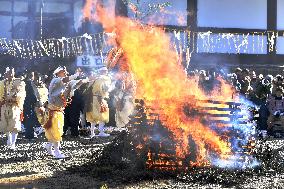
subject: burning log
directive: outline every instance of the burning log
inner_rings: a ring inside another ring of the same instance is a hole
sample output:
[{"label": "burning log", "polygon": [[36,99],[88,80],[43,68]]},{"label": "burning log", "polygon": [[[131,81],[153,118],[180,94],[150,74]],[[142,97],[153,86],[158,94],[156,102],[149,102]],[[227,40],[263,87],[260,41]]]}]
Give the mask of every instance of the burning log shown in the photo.
[{"label": "burning log", "polygon": [[[132,119],[130,123],[130,133],[132,134],[134,145],[138,154],[145,154],[147,150],[147,155],[146,168],[167,171],[179,171],[183,170],[184,171],[191,167],[198,166],[207,167],[212,165],[208,162],[198,162],[197,159],[196,145],[193,139],[188,137],[190,152],[183,159],[175,155],[176,146],[176,142],[170,130],[163,126],[162,120],[159,120],[160,116],[152,107],[145,107],[143,100],[136,100],[137,106],[136,104],[137,114]],[[236,123],[240,126],[247,124],[249,120],[242,120],[244,116],[236,114],[241,111],[240,110],[241,103],[225,102],[207,100],[206,103],[211,103],[211,106],[206,106],[199,109],[190,107],[190,104],[185,104],[183,108],[185,115],[189,117],[199,117],[200,119],[207,118],[202,122],[208,126],[213,125],[220,127],[224,127],[222,124],[226,123],[226,128],[232,128],[228,131],[223,133],[222,138],[229,143],[231,138],[236,139],[231,146],[235,153],[239,158],[237,164],[245,161],[247,156],[251,155],[254,144],[253,138],[243,143],[244,138],[239,131],[232,123]],[[215,119],[219,117],[228,119],[227,123],[221,120]],[[212,104],[226,106],[222,108],[216,107],[212,107]]]},{"label": "burning log", "polygon": [[[136,102],[136,114],[132,116],[132,118],[128,126],[128,132],[122,132],[103,150],[102,154],[94,154],[93,161],[92,161],[80,168],[75,168],[77,172],[88,173],[96,178],[106,179],[113,178],[122,182],[130,182],[131,180],[135,180],[159,178],[167,178],[172,177],[176,179],[176,176],[182,173],[190,173],[190,178],[186,176],[186,179],[196,179],[202,181],[202,175],[213,179],[216,175],[224,173],[224,170],[217,167],[210,162],[198,161],[198,155],[197,146],[191,137],[188,138],[190,151],[184,158],[176,156],[176,141],[171,131],[166,127],[164,127],[159,114],[155,112],[155,109],[146,105],[144,101],[137,99]],[[241,164],[246,161],[251,149],[253,148],[250,143],[242,143],[243,136],[239,136],[238,144],[234,144],[235,152],[239,158],[237,163]],[[199,109],[199,111],[193,110],[188,107],[183,109],[187,112],[187,116],[190,116],[192,112],[195,116],[204,114],[203,109]],[[229,142],[231,138],[230,134],[237,138],[237,129],[233,130],[233,125],[231,133],[224,133],[223,139]],[[229,171],[225,172],[231,175],[234,174]],[[238,111],[237,106],[234,106]]]}]

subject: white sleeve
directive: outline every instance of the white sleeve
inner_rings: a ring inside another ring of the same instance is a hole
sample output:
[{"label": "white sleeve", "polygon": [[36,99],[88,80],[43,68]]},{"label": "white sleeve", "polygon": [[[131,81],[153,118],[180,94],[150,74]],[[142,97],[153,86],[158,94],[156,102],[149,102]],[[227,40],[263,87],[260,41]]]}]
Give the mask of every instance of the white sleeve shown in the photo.
[{"label": "white sleeve", "polygon": [[74,75],[69,76],[69,80],[74,80],[78,78],[79,77],[79,73],[75,73]]}]

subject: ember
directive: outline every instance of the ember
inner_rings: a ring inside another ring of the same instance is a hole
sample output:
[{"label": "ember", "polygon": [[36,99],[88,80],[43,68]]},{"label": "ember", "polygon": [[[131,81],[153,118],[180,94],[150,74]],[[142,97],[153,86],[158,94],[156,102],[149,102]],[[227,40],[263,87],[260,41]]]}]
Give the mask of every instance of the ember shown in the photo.
[{"label": "ember", "polygon": [[[170,130],[162,126],[163,122],[159,120],[160,115],[152,112],[155,111],[150,107],[143,109],[143,101],[137,99],[137,110],[140,110],[132,120],[131,124],[132,132],[137,134],[133,136],[134,144],[140,148],[136,148],[138,154],[143,154],[143,150],[147,150],[147,168],[152,169],[157,169],[167,171],[174,170],[186,171],[190,167],[202,166],[203,167],[213,166],[230,167],[240,167],[251,166],[249,165],[252,161],[256,161],[251,156],[254,145],[254,138],[245,139],[243,133],[240,129],[234,127],[233,121],[244,125],[249,124],[249,122],[244,121],[242,115],[232,116],[241,110],[239,109],[240,103],[235,103],[231,102],[226,104],[220,104],[220,102],[214,101],[206,102],[206,106],[197,110],[200,112],[194,111],[192,116],[187,110],[186,116],[193,117],[198,115],[201,117],[205,116],[206,118],[201,118],[201,122],[209,127],[213,130],[217,130],[220,137],[223,141],[227,141],[232,149],[232,153],[228,153],[223,160],[217,160],[218,154],[209,153],[210,146],[203,146],[207,151],[203,152],[209,160],[205,161],[198,161],[200,156],[198,156],[196,149],[197,144],[195,142],[191,137],[188,138],[190,149],[189,153],[183,157],[177,157],[175,153],[176,147],[175,139],[174,139]],[[225,121],[221,119],[214,119],[220,117],[227,117],[228,121]],[[228,114],[223,114],[225,109]],[[222,105],[225,108],[217,108]],[[251,136],[248,133],[247,137]]]}]

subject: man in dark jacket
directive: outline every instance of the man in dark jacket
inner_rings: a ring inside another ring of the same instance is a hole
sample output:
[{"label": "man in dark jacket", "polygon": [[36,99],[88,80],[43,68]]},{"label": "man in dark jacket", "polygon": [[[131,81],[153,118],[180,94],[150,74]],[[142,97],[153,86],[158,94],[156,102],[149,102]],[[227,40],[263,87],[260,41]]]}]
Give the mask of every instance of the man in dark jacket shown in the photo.
[{"label": "man in dark jacket", "polygon": [[79,137],[79,128],[80,116],[80,112],[83,112],[84,107],[84,103],[82,94],[80,89],[79,89],[75,91],[70,104],[65,108],[64,115],[64,126],[63,128],[65,137],[67,135],[67,131],[70,126],[71,132],[71,136],[75,138]]},{"label": "man in dark jacket", "polygon": [[32,139],[35,137],[34,134],[34,127],[39,126],[40,126],[39,121],[38,123],[37,117],[35,112],[35,108],[37,101],[36,94],[35,96],[34,90],[35,86],[34,79],[35,79],[34,72],[32,72],[28,74],[28,77],[25,82],[26,84],[25,91],[26,89],[26,97],[24,103],[23,114],[24,112],[24,118],[23,123],[25,127],[25,138],[28,139]]}]

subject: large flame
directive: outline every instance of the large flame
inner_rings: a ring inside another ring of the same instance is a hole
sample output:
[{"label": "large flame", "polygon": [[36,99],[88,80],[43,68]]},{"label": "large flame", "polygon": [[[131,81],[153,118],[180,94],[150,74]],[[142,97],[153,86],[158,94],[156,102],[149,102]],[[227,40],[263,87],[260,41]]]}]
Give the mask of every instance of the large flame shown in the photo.
[{"label": "large flame", "polygon": [[[192,138],[197,146],[198,155],[197,162],[201,163],[207,163],[210,153],[218,154],[221,159],[227,159],[231,154],[231,148],[227,141],[223,140],[217,133],[202,123],[200,117],[188,116],[185,112],[186,107],[198,110],[209,97],[199,88],[195,79],[188,79],[183,67],[179,62],[179,58],[171,45],[169,36],[160,28],[152,26],[143,26],[139,23],[128,18],[122,17],[110,17],[106,9],[101,6],[96,6],[96,21],[99,21],[107,31],[115,30],[119,42],[124,51],[126,57],[130,68],[138,82],[138,90],[136,98],[145,99],[146,104],[157,110],[159,114],[164,126],[168,128],[173,134],[174,139],[177,143],[176,150],[177,157],[183,158],[190,153],[189,138]],[[214,91],[211,96],[214,100],[223,101],[232,101],[233,88],[219,77],[220,85],[220,89]],[[86,12],[90,11],[87,5],[83,15],[88,16]]]}]

